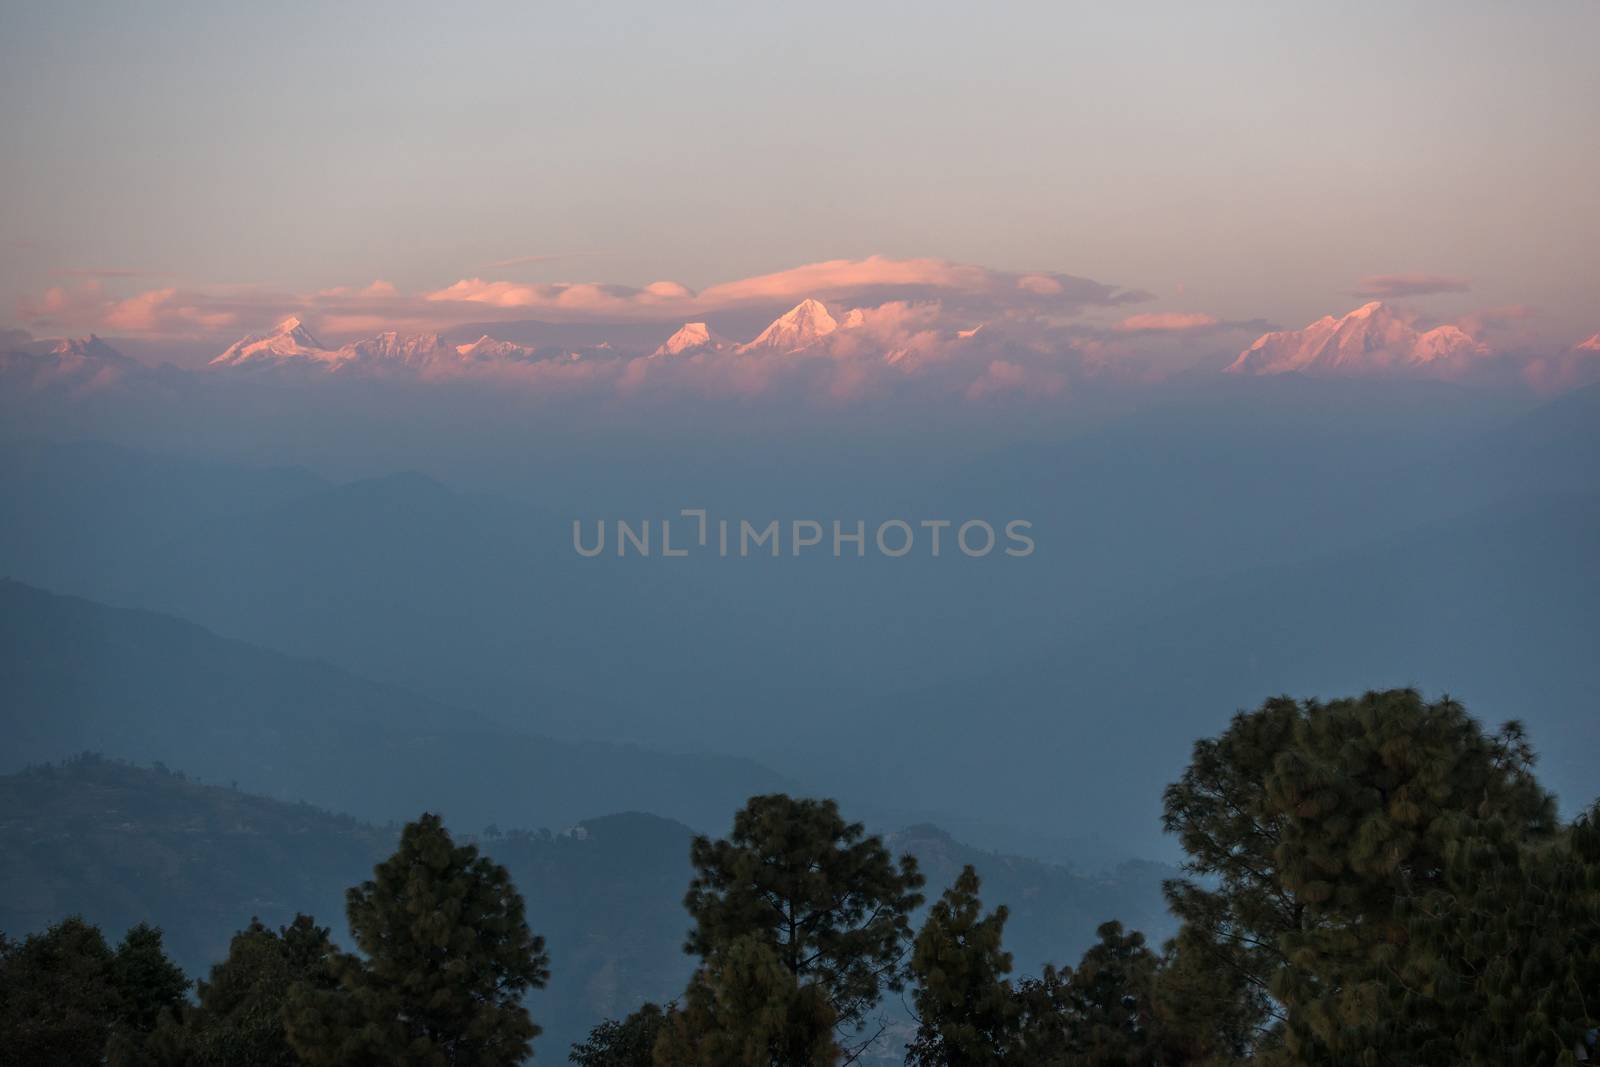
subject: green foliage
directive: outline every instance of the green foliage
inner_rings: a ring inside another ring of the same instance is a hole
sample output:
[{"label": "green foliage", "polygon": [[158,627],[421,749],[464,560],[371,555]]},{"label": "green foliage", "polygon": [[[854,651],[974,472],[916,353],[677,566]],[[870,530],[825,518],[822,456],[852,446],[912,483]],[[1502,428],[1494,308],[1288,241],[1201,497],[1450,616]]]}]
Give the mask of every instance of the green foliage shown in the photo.
[{"label": "green foliage", "polygon": [[[203,976],[229,953],[231,939],[253,914],[273,930],[292,921],[297,910],[326,918],[343,912],[345,892],[395,850],[401,827],[374,827],[304,805],[289,804],[104,759],[86,759],[0,778],[0,871],[0,930],[31,931],[38,915],[83,914],[106,929],[124,929],[143,918],[162,926],[169,952],[189,973]],[[683,891],[694,874],[688,857],[694,833],[679,823],[636,813],[585,820],[582,835],[510,830],[479,848],[507,868],[526,899],[538,902],[537,923],[562,976],[537,997],[541,1053],[583,1040],[597,1020],[622,1017],[640,1004],[679,996],[698,962],[684,955]],[[891,853],[912,852],[931,884],[950,885],[969,862],[983,874],[985,895],[1011,905],[1006,931],[1017,970],[1035,972],[1051,956],[1082,953],[1099,919],[1112,914],[1150,933],[1166,916],[1160,893],[1161,869],[1129,866],[1111,876],[1085,877],[1042,862],[979,852],[931,826],[916,826],[885,839]]]},{"label": "green foliage", "polygon": [[918,1027],[915,1039],[908,1049],[906,1062],[924,1067],[986,1067],[1004,1062],[1020,1007],[1006,978],[1011,969],[1011,957],[1001,946],[1008,911],[1003,905],[984,917],[980,897],[981,880],[970,864],[932,907],[915,941],[909,969],[915,988],[913,1000]]},{"label": "green foliage", "polygon": [[607,1020],[592,1028],[587,1041],[573,1044],[569,1056],[569,1061],[582,1067],[652,1067],[654,1047],[663,1030],[667,1015],[659,1005],[648,1003],[621,1020]]},{"label": "green foliage", "polygon": [[160,930],[143,924],[130,929],[115,951],[110,949],[99,929],[74,916],[18,943],[0,939],[0,1053],[19,1064],[71,1065],[109,1061],[113,1064],[138,1062],[147,1036],[161,1014],[179,1005],[190,983],[163,953]]},{"label": "green foliage", "polygon": [[1068,1010],[1076,1029],[1075,1049],[1067,1061],[1077,1067],[1109,1067],[1152,1062],[1152,1052],[1159,1047],[1160,1035],[1153,1007],[1154,980],[1160,961],[1139,932],[1125,932],[1120,922],[1110,921],[1099,928],[1100,941],[1086,952],[1066,987]]},{"label": "green foliage", "polygon": [[1189,960],[1205,960],[1216,973],[1240,977],[1246,985],[1252,1028],[1263,1041],[1282,1020],[1270,993],[1274,976],[1288,963],[1278,937],[1306,922],[1306,906],[1278,879],[1277,854],[1282,841],[1284,817],[1269,800],[1263,785],[1280,753],[1286,751],[1307,711],[1290,698],[1275,698],[1254,711],[1236,715],[1226,733],[1196,742],[1191,763],[1180,780],[1165,791],[1163,823],[1189,856],[1184,871],[1195,877],[1168,881],[1165,888],[1171,910],[1183,924],[1179,940]]},{"label": "green foliage", "polygon": [[110,962],[111,981],[120,994],[119,1019],[108,1044],[108,1061],[111,1067],[141,1064],[146,1057],[145,1044],[159,1021],[181,1006],[191,983],[185,974],[164,954],[161,930],[141,922],[127,931]]},{"label": "green foliage", "polygon": [[111,976],[111,952],[99,930],[77,918],[69,918],[19,943],[9,943],[0,967],[0,1045],[14,1063],[65,1064],[100,1062],[120,1007],[120,998]]},{"label": "green foliage", "polygon": [[1578,995],[1596,931],[1596,875],[1586,854],[1587,823],[1561,832],[1551,799],[1532,775],[1533,755],[1517,723],[1489,735],[1454,701],[1425,702],[1412,690],[1395,690],[1325,704],[1278,699],[1237,717],[1223,737],[1196,745],[1194,763],[1166,795],[1166,823],[1191,855],[1187,869],[1198,878],[1169,884],[1171,904],[1185,924],[1177,943],[1202,973],[1239,975],[1250,991],[1256,1045],[1265,1061],[1298,1065],[1402,1063],[1423,1064],[1558,1063],[1595,1019]]},{"label": "green foliage", "polygon": [[333,991],[296,987],[286,1015],[289,1043],[308,1064],[347,1067],[369,1064],[402,1064],[408,1067],[497,1067],[521,1063],[529,1054],[532,1039],[539,1031],[521,1001],[528,990],[543,987],[549,973],[542,940],[528,930],[523,903],[504,868],[479,855],[475,846],[456,846],[436,815],[426,814],[405,828],[397,852],[375,869],[374,878],[349,891],[347,911],[353,938],[364,956],[334,952],[331,966],[339,984]]},{"label": "green foliage", "polygon": [[328,928],[316,926],[311,917],[299,914],[291,924],[274,931],[256,920],[233,937],[227,958],[212,968],[210,980],[197,983],[198,1004],[164,1018],[149,1040],[146,1056],[150,1067],[297,1067],[304,1062],[290,1047],[284,1027],[284,1012],[292,989],[330,990],[335,987],[330,968],[333,951]]},{"label": "green foliage", "polygon": [[1212,1067],[1243,1062],[1253,1053],[1259,1054],[1276,1046],[1276,1034],[1261,1032],[1262,998],[1248,976],[1233,968],[1209,945],[1196,948],[1193,928],[1187,928],[1165,946],[1160,965],[1154,976],[1153,1012],[1160,1025],[1162,1043],[1168,1062]]},{"label": "green foliage", "polygon": [[[832,800],[794,800],[784,795],[754,796],[736,816],[730,838],[713,842],[701,836],[690,847],[696,873],[684,902],[695,924],[685,948],[709,962],[764,974],[769,961],[783,971],[791,988],[823,997],[833,1018],[842,1027],[861,1028],[865,1012],[877,1003],[884,989],[899,991],[904,985],[900,962],[911,936],[909,916],[920,904],[922,879],[913,856],[905,855],[896,863],[878,837],[867,837],[860,823],[845,823]],[[702,975],[700,1000],[716,1000],[720,987]],[[811,1016],[814,1006],[788,999],[783,1009]],[[685,1011],[696,1008],[692,997]]]},{"label": "green foliage", "polygon": [[682,1008],[669,1011],[654,1053],[654,1067],[832,1067],[843,1055],[833,1033],[838,1020],[827,989],[819,981],[799,980],[764,938],[748,933],[714,949],[689,983]]}]

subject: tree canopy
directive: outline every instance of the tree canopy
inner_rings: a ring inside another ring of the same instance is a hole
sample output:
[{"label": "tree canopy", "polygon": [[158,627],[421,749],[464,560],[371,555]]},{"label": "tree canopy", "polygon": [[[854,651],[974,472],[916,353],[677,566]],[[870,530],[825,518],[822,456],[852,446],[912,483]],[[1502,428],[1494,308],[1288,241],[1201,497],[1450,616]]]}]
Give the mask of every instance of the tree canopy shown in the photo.
[{"label": "tree canopy", "polygon": [[346,912],[359,955],[334,951],[330,964],[338,985],[332,989],[296,987],[286,1015],[291,1046],[309,1065],[402,1064],[418,1067],[499,1067],[523,1062],[538,1031],[522,1001],[526,992],[543,986],[549,974],[542,939],[529,931],[523,904],[505,869],[480,855],[473,845],[456,845],[436,815],[427,814],[405,827],[396,853],[376,867],[373,878],[350,890]]},{"label": "tree canopy", "polygon": [[694,923],[685,950],[722,965],[762,971],[769,963],[783,970],[792,986],[814,986],[842,1030],[858,1029],[884,991],[904,988],[902,959],[911,937],[910,916],[921,903],[922,877],[912,856],[904,855],[896,862],[878,837],[866,835],[862,824],[845,822],[833,800],[797,799],[777,794],[753,797],[736,815],[730,836],[717,841],[699,836],[690,847],[695,874],[684,903]]}]

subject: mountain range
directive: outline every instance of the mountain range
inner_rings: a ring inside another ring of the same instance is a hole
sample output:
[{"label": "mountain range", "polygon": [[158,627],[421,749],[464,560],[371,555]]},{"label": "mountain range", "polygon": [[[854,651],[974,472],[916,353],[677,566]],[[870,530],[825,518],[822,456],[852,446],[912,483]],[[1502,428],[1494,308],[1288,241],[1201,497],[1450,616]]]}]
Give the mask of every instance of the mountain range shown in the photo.
[{"label": "mountain range", "polygon": [[466,825],[562,826],[597,810],[637,808],[680,819],[698,827],[717,826],[752,793],[794,790],[793,781],[748,760],[710,755],[681,755],[621,744],[563,741],[507,727],[471,711],[416,696],[396,686],[371,682],[321,661],[292,657],[223,638],[172,616],[116,608],[51,593],[11,580],[0,580],[0,686],[8,696],[0,710],[0,735],[7,739],[0,773],[94,749],[143,762],[160,760],[286,800],[307,801],[379,821],[407,818],[424,808],[446,811]]},{"label": "mountain range", "polygon": [[1382,301],[1373,301],[1339,318],[1327,316],[1299,330],[1272,332],[1261,336],[1226,369],[1231,373],[1258,374],[1302,373],[1356,375],[1420,370],[1444,367],[1459,368],[1469,361],[1489,355],[1489,348],[1450,323],[1422,331]]},{"label": "mountain range", "polygon": [[[1591,674],[1569,644],[1593,635],[1580,606],[1593,577],[1581,547],[1590,534],[1600,388],[1579,389],[1537,405],[1437,381],[1314,380],[1293,375],[1223,376],[1065,437],[981,449],[948,430],[890,455],[761,425],[717,448],[612,442],[588,451],[582,438],[490,435],[453,481],[406,472],[353,479],[98,446],[28,445],[0,474],[0,565],[19,580],[101,602],[189,620],[220,636],[398,689],[434,709],[473,709],[488,721],[473,728],[550,738],[550,756],[595,741],[658,754],[696,752],[741,757],[775,778],[819,787],[886,826],[927,820],[989,845],[1077,863],[1090,854],[1163,855],[1154,806],[1194,740],[1273,691],[1329,695],[1378,682],[1450,688],[1487,716],[1529,718],[1563,793],[1582,793],[1580,769],[1570,766]],[[835,558],[829,551],[779,559],[576,557],[573,517],[667,517],[704,502],[716,518],[806,518],[1027,517],[1040,545],[1029,560]],[[721,803],[664,788],[647,804],[640,779],[637,805],[690,822]],[[317,794],[330,807],[373,815],[346,795]],[[999,706],[1018,717],[1010,732],[986,728]],[[1450,626],[1428,620],[1427,603],[1449,604]],[[499,819],[492,797],[475,793],[472,810]],[[96,701],[111,701],[125,674],[113,672]],[[649,772],[654,783],[674,781],[671,761]],[[613,807],[570,804],[565,819]],[[538,798],[536,782],[517,780],[517,795]],[[1136,764],[1111,781],[1103,767]],[[1542,695],[1523,708],[1518,687]],[[958,805],[944,783],[964,783]]]},{"label": "mountain range", "polygon": [[[839,319],[820,301],[807,298],[772,321],[750,340],[739,344],[721,337],[703,321],[686,323],[650,350],[631,342],[530,345],[484,335],[455,344],[434,333],[402,334],[392,330],[336,346],[325,345],[296,315],[283,319],[272,332],[241,337],[209,362],[212,370],[299,368],[346,375],[361,373],[437,378],[509,368],[680,356],[788,356],[814,352],[896,364],[926,352],[941,362],[965,358],[980,366],[998,357],[1012,362],[1022,353],[1036,359],[1038,341],[995,346],[1008,324],[984,332],[979,325],[921,332],[911,344],[903,334],[871,331],[864,309],[854,307]],[[1563,350],[1542,352],[1500,351],[1459,324],[1420,325],[1412,314],[1375,300],[1342,316],[1326,316],[1301,328],[1263,333],[1224,368],[1231,374],[1249,376],[1299,374],[1314,377],[1430,377],[1464,381],[1514,382],[1548,392],[1574,387],[1600,378],[1600,333]],[[0,373],[26,377],[36,385],[70,384],[81,388],[110,384],[144,368],[94,336],[31,346],[0,356]],[[1069,344],[1055,361],[1081,375],[1114,375],[1120,366],[1114,358],[1080,359]],[[1129,381],[1141,380],[1129,367]]]}]

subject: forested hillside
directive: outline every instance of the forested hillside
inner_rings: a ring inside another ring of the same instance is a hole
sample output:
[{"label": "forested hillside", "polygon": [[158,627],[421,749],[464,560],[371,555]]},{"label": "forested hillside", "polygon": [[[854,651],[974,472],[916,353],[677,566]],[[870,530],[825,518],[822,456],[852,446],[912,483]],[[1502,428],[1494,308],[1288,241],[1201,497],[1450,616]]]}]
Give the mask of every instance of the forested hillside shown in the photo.
[{"label": "forested hillside", "polygon": [[[373,865],[395,847],[398,825],[378,826],[303,804],[290,804],[191,780],[176,770],[143,768],[93,755],[0,778],[0,930],[15,938],[77,913],[116,936],[142,920],[161,927],[173,958],[196,978],[227,953],[230,937],[254,917],[275,928],[306,912],[338,932],[343,928],[344,890],[370,875]],[[669,1000],[680,991],[694,964],[682,949],[689,922],[681,901],[691,876],[689,828],[670,820],[632,812],[587,819],[567,828],[461,827],[460,833],[506,867],[526,900],[530,923],[547,939],[556,980],[532,997],[531,1008],[547,1031],[539,1046],[562,1049],[604,1017],[622,1015],[641,1002]],[[1087,879],[1036,861],[989,854],[964,846],[934,827],[920,826],[890,837],[891,845],[923,858],[931,885],[940,890],[969,862],[983,871],[994,894],[1016,901],[1015,945],[1026,966],[1074,958],[1093,938],[1096,924],[1116,914],[1149,920],[1162,930],[1160,879],[1171,870],[1128,868],[1115,878]]]}]

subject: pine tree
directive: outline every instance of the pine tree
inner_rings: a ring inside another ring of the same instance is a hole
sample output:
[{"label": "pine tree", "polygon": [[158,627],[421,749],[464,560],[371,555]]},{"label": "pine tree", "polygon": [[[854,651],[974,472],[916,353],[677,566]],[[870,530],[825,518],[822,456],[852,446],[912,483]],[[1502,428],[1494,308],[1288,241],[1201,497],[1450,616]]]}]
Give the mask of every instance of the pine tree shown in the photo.
[{"label": "pine tree", "polygon": [[0,957],[0,1051],[16,1064],[92,1064],[101,1062],[120,1009],[120,996],[111,976],[112,953],[99,928],[73,916],[21,941],[7,943],[5,956]]},{"label": "pine tree", "polygon": [[289,1046],[283,1016],[291,990],[298,986],[310,992],[337,988],[330,969],[334,950],[326,927],[318,927],[309,916],[298,915],[291,924],[274,931],[256,920],[232,937],[227,958],[212,968],[210,978],[197,983],[197,1004],[163,1019],[146,1045],[145,1060],[152,1067],[297,1067],[304,1062]]},{"label": "pine tree", "polygon": [[1011,971],[1011,956],[1001,948],[1008,911],[1003,905],[984,917],[979,894],[982,882],[969,864],[931,909],[914,943],[909,972],[915,985],[913,1005],[919,1023],[915,1041],[909,1046],[905,1062],[923,1067],[987,1067],[1004,1063],[1021,1009],[1005,976]]},{"label": "pine tree", "polygon": [[1405,922],[1405,950],[1386,989],[1386,1009],[1409,1034],[1417,1061],[1471,1067],[1526,1067],[1559,1062],[1586,1041],[1600,1023],[1600,1007],[1593,992],[1600,982],[1600,808],[1592,809],[1553,840],[1527,843],[1502,820],[1458,820],[1441,890],[1400,902],[1399,918]]},{"label": "pine tree", "polygon": [[1530,844],[1549,840],[1556,829],[1553,799],[1539,787],[1531,772],[1532,754],[1515,723],[1490,736],[1453,700],[1425,703],[1415,691],[1399,690],[1309,708],[1288,749],[1278,756],[1264,783],[1269,802],[1282,816],[1282,841],[1277,852],[1280,885],[1305,907],[1303,923],[1278,937],[1292,965],[1276,974],[1272,992],[1289,1007],[1286,1046],[1306,1064],[1343,1063],[1358,1058],[1452,1064],[1452,1035],[1462,1020],[1441,1012],[1430,997],[1396,977],[1406,968],[1408,914],[1449,893],[1449,857],[1473,826],[1500,825],[1508,840]]},{"label": "pine tree", "polygon": [[188,979],[164,954],[160,930],[142,923],[130,929],[114,952],[107,944],[99,928],[73,916],[19,942],[0,941],[0,1055],[11,1057],[11,1062],[35,1064],[126,1063],[137,1063],[149,1032],[163,1013],[176,1009],[188,988]]},{"label": "pine tree", "polygon": [[[750,938],[764,948],[796,989],[815,987],[842,1031],[862,1031],[865,1013],[877,1003],[883,990],[904,989],[901,961],[911,935],[909,916],[923,900],[916,891],[924,882],[911,855],[895,862],[878,837],[867,837],[860,823],[845,823],[832,800],[796,800],[781,794],[753,797],[736,816],[730,837],[716,842],[700,836],[691,844],[691,860],[697,872],[684,902],[694,923],[685,950],[731,967],[727,953],[732,945]],[[740,950],[739,966],[752,966],[749,946]]]},{"label": "pine tree", "polygon": [[394,1063],[408,1067],[495,1067],[523,1063],[539,1030],[521,1001],[529,989],[542,988],[548,975],[543,939],[532,934],[525,921],[523,903],[504,868],[479,855],[475,846],[456,846],[436,815],[426,814],[405,828],[397,852],[376,868],[374,878],[348,892],[347,911],[353,939],[363,956],[335,953],[332,965],[340,986],[331,992],[300,988],[292,994],[286,1025],[291,1046],[308,1064],[346,1067]]},{"label": "pine tree", "polygon": [[652,1067],[655,1044],[663,1031],[667,1016],[661,1007],[648,1002],[622,1020],[609,1019],[592,1028],[587,1041],[573,1044],[568,1059],[579,1067]]},{"label": "pine tree", "polygon": [[168,1018],[182,1007],[190,982],[184,972],[165,955],[162,942],[162,930],[140,922],[128,930],[110,959],[110,977],[119,994],[119,1017],[108,1043],[107,1061],[111,1067],[142,1064],[146,1059],[145,1047],[149,1036],[161,1019]]},{"label": "pine tree", "polygon": [[[1525,1062],[1551,1062],[1585,1012],[1581,1005],[1552,1009],[1560,975],[1535,973],[1561,938],[1529,936],[1560,918],[1561,928],[1588,930],[1582,897],[1542,886],[1582,884],[1582,865],[1557,860],[1562,847],[1551,799],[1532,775],[1533,753],[1515,722],[1489,735],[1454,701],[1425,702],[1412,690],[1395,690],[1327,704],[1278,699],[1237,717],[1222,738],[1201,742],[1183,779],[1166,792],[1166,823],[1191,855],[1186,868],[1198,878],[1168,884],[1169,901],[1185,925],[1177,942],[1198,968],[1247,981],[1256,1006],[1256,1047],[1264,1060],[1298,1065],[1405,1062],[1417,1065],[1510,1062],[1508,1038],[1464,1035],[1507,1034],[1538,1019],[1542,1053]],[[1508,976],[1517,958],[1518,978],[1491,990],[1492,975]]]},{"label": "pine tree", "polygon": [[1236,714],[1227,732],[1195,743],[1192,760],[1181,779],[1165,791],[1163,824],[1189,855],[1183,869],[1192,877],[1168,881],[1164,887],[1170,909],[1183,925],[1178,941],[1191,967],[1207,969],[1244,983],[1246,1023],[1256,1045],[1272,1041],[1283,1020],[1280,1006],[1270,996],[1274,976],[1289,963],[1278,938],[1307,923],[1305,904],[1280,882],[1276,856],[1283,837],[1284,816],[1266,794],[1264,783],[1280,754],[1286,753],[1307,710],[1287,696],[1267,701],[1257,710]]},{"label": "pine tree", "polygon": [[844,1055],[835,1039],[836,1016],[827,991],[818,981],[798,980],[764,938],[754,934],[742,936],[713,950],[691,980],[681,1009],[670,1010],[654,1051],[654,1067],[833,1067]]},{"label": "pine tree", "polygon": [[1013,995],[1017,1013],[1009,1054],[1011,1062],[1027,1065],[1062,1065],[1079,1050],[1077,1021],[1070,994],[1071,971],[1046,963],[1039,977],[1026,978],[1017,983]]},{"label": "pine tree", "polygon": [[1259,994],[1247,976],[1225,965],[1211,945],[1197,951],[1190,938],[1195,931],[1187,928],[1165,945],[1154,979],[1153,1012],[1161,1039],[1163,1063],[1217,1067],[1242,1063],[1275,1047],[1275,1035],[1260,1032],[1262,1013]]},{"label": "pine tree", "polygon": [[1098,942],[1087,950],[1068,982],[1068,1005],[1077,1029],[1074,1053],[1067,1061],[1077,1067],[1132,1067],[1156,1062],[1155,1051],[1160,1048],[1162,1037],[1158,1029],[1152,999],[1159,958],[1146,945],[1142,933],[1125,931],[1120,922],[1110,921],[1097,928]]}]

